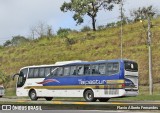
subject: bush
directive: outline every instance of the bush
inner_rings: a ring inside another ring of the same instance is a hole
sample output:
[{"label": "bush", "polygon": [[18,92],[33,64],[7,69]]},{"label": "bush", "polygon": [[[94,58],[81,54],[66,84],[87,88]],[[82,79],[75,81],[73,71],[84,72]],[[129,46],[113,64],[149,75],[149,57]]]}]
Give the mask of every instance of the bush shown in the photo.
[{"label": "bush", "polygon": [[81,30],[81,32],[91,31],[91,28],[88,26],[84,26]]},{"label": "bush", "polygon": [[28,40],[30,39],[28,39],[23,36],[18,35],[16,36],[12,36],[14,37],[10,40],[7,40],[3,45],[4,47],[13,46],[17,46],[30,41]]},{"label": "bush", "polygon": [[1,70],[0,72],[0,84],[2,84],[6,87],[8,87],[9,84],[8,83],[10,82],[11,78],[10,77],[5,75]]},{"label": "bush", "polygon": [[12,44],[10,40],[8,40],[2,45],[5,47],[11,46]]},{"label": "bush", "polygon": [[115,27],[116,25],[116,23],[114,22],[110,23],[109,22],[106,26],[106,28],[111,27]]},{"label": "bush", "polygon": [[105,26],[103,25],[99,26],[98,25],[98,30],[104,30],[105,28]]},{"label": "bush", "polygon": [[69,33],[69,32],[73,31],[71,29],[67,28],[61,28],[57,31],[57,35],[61,37],[66,37]]}]

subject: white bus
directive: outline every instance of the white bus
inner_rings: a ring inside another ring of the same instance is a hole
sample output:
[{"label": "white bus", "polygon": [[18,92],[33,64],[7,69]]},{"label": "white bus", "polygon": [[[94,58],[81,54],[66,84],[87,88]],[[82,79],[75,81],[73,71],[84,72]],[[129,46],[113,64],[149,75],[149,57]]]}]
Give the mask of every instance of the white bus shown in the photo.
[{"label": "white bus", "polygon": [[55,64],[51,65],[32,66],[24,67],[19,70],[21,71],[13,76],[18,75],[17,83],[16,88],[16,92],[17,96],[29,96],[31,100],[36,100],[39,98],[44,98],[48,101],[52,100],[54,96],[55,97],[84,97],[85,100],[91,102],[96,101],[97,99],[102,102],[108,101],[111,98],[120,97],[133,96],[137,96],[138,94],[138,65],[136,62],[128,60],[102,60],[100,61],[89,62],[83,61],[73,61],[59,62]]}]

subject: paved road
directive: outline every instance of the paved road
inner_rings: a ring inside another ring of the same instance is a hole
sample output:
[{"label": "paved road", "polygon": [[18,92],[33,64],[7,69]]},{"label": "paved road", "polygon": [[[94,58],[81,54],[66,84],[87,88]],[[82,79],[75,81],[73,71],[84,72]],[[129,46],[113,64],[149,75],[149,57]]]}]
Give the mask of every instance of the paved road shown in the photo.
[{"label": "paved road", "polygon": [[[2,105],[7,103],[7,105],[11,105],[12,110],[19,110],[18,106],[22,106],[27,108],[27,110],[30,109],[30,106],[39,107],[43,110],[50,110],[52,111],[47,111],[47,113],[115,113],[119,112],[128,113],[131,111],[138,111],[137,113],[140,111],[144,112],[142,111],[149,112],[147,111],[154,112],[160,112],[160,101],[114,101],[112,100],[108,102],[98,102],[100,101],[94,102],[88,102],[76,100],[66,100],[58,99],[60,100],[47,101],[43,99],[39,99],[38,101],[32,101],[29,99],[21,98],[0,98],[0,102],[1,106],[0,106],[2,109]],[[32,113],[43,113],[44,111],[40,112],[42,111],[36,112],[36,111],[32,111]],[[7,113],[10,111],[1,112],[0,110],[0,113]],[[18,103],[18,105],[15,105],[11,103]],[[29,113],[26,111],[24,111],[24,113]],[[83,111],[86,110],[85,112]],[[29,109],[28,107],[29,105]],[[32,109],[34,110],[34,108]],[[17,111],[16,113],[18,113]],[[60,110],[62,111],[59,111]],[[117,112],[114,112],[115,111]]]},{"label": "paved road", "polygon": [[88,102],[81,100],[83,101],[77,100],[72,100],[58,99],[54,100],[54,99],[51,101],[46,101],[46,100],[42,98],[43,99],[39,99],[36,101],[31,101],[30,99],[22,98],[11,97],[7,98],[8,97],[4,98],[0,98],[0,103],[3,102],[16,102],[24,104],[23,103],[27,104],[25,103],[36,104],[76,104],[91,105],[98,105],[96,104],[105,105],[107,104],[108,105],[112,104],[112,105],[116,104],[114,105],[126,105],[133,104],[131,105],[143,104],[147,105],[147,104],[151,105],[152,104],[160,105],[160,101],[128,101],[130,100],[126,101],[122,100],[117,101],[115,100],[111,100],[107,102],[98,102],[100,101],[92,102]]}]

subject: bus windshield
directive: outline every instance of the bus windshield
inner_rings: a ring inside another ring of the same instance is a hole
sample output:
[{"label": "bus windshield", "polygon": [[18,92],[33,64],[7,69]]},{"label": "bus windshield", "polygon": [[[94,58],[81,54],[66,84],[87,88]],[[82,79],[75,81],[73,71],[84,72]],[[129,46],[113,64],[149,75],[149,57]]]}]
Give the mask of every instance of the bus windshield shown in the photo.
[{"label": "bus windshield", "polygon": [[128,71],[132,71],[137,72],[138,70],[138,64],[134,62],[130,61],[126,61],[124,62],[125,64],[125,70]]},{"label": "bus windshield", "polygon": [[25,83],[28,70],[29,69],[25,69],[21,70],[18,78],[17,87],[22,87]]}]

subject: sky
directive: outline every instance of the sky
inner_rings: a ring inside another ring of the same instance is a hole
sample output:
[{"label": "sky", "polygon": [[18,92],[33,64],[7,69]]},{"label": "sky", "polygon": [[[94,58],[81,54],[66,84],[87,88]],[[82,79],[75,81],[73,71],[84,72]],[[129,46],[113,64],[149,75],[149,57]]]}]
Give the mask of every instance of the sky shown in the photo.
[{"label": "sky", "polygon": [[[80,25],[76,25],[76,22],[73,20],[72,15],[73,17],[73,12],[66,12],[68,13],[61,12],[60,8],[64,1],[68,2],[71,0],[0,0],[0,44],[2,44],[6,41],[12,39],[13,36],[21,35],[22,36],[29,37],[31,34],[31,28],[38,25],[40,23],[44,23],[50,26],[52,26],[53,33],[57,33],[56,32],[60,27],[63,28],[69,28],[78,30],[87,25],[87,26],[91,26],[91,20],[89,17],[85,16],[85,18],[84,23]],[[147,6],[152,5],[158,10],[160,11],[160,0],[125,0],[124,5],[125,13],[128,17],[129,15],[131,10],[136,9],[139,7]],[[120,16],[119,5],[116,5],[113,11],[99,11],[97,18],[97,26],[101,25],[105,25],[108,23],[116,21],[120,18],[117,18]]]}]

